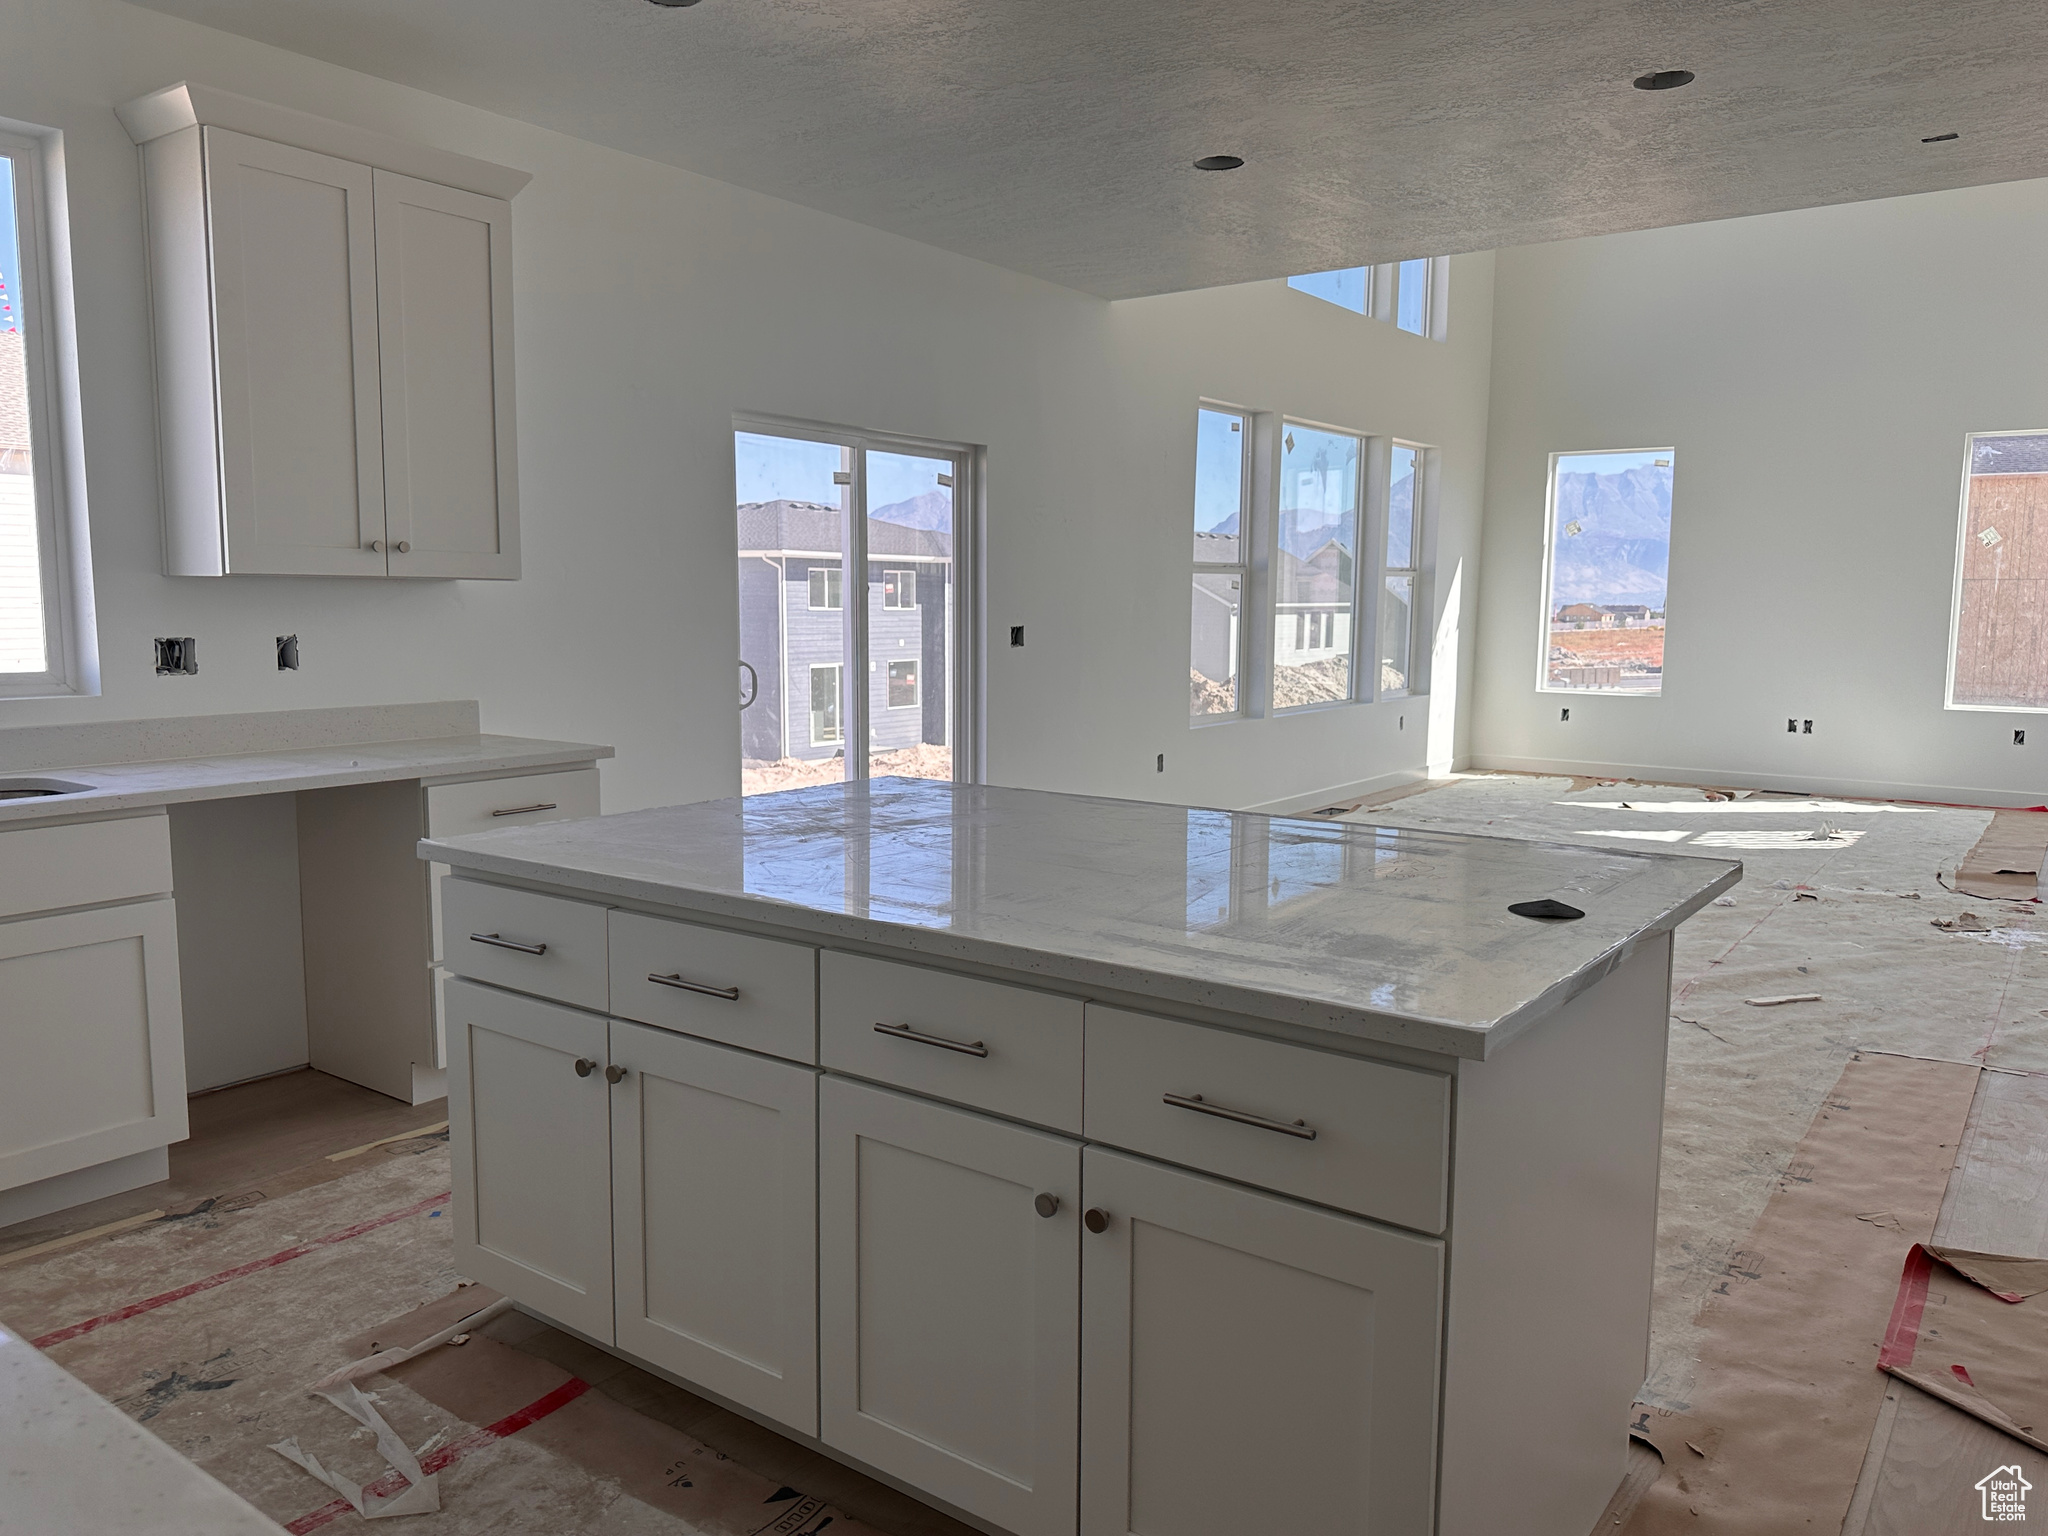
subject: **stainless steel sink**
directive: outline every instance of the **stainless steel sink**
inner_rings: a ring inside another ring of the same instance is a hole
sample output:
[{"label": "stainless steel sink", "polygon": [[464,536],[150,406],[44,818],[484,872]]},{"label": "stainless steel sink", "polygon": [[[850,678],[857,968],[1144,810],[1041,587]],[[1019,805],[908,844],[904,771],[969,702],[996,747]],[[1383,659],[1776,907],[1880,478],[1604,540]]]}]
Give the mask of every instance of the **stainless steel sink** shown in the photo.
[{"label": "stainless steel sink", "polygon": [[91,790],[95,786],[70,780],[42,777],[0,777],[0,802],[73,794]]}]

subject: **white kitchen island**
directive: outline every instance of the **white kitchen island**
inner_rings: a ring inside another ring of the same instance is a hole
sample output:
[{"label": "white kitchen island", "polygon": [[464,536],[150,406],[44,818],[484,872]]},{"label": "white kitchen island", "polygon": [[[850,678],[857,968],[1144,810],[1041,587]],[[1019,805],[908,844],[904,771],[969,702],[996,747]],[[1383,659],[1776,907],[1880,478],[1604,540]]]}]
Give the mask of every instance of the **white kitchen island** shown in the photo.
[{"label": "white kitchen island", "polygon": [[[1626,1415],[1647,1363],[1672,928],[1741,877],[1737,863],[924,782],[884,780],[421,842],[421,856],[452,866],[443,911],[450,1077],[459,1265],[534,1311],[993,1530],[1028,1536],[1241,1536],[1309,1531],[1373,1536],[1586,1536],[1623,1469]],[[1573,921],[1515,917],[1508,905],[1545,897],[1584,911]]]}]

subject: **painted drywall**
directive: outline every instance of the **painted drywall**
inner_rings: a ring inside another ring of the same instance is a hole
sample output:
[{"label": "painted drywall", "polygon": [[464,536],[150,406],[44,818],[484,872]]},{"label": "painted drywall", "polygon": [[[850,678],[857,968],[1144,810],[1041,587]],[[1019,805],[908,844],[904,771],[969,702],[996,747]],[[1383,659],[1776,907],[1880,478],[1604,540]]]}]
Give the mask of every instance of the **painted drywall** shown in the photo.
[{"label": "painted drywall", "polygon": [[[603,770],[608,809],[735,793],[738,741],[731,414],[743,410],[988,445],[987,621],[994,635],[1026,623],[1028,646],[988,652],[986,777],[1000,783],[1232,805],[1311,799],[1326,789],[1420,773],[1430,749],[1414,701],[1192,731],[1185,720],[1194,408],[1201,395],[1445,446],[1442,546],[1462,561],[1469,605],[1487,401],[1489,257],[1456,262],[1449,343],[1422,342],[1271,283],[1116,305],[694,175],[111,0],[13,0],[0,68],[0,114],[62,131],[77,298],[77,347],[104,690],[99,698],[0,702],[0,725],[476,697],[487,729],[604,742],[619,750]],[[524,579],[513,583],[162,577],[138,163],[112,107],[182,77],[519,167],[535,175],[514,206],[514,248]],[[200,641],[197,677],[156,677],[150,638],[190,634]],[[302,669],[276,672],[273,639],[298,634]]]},{"label": "painted drywall", "polygon": [[[1496,260],[1494,349],[1472,755],[1477,766],[1618,772],[1683,781],[2003,804],[2039,804],[2048,777],[2048,726],[2013,747],[2012,730],[2040,724],[2038,715],[1952,711],[1943,707],[1964,438],[1971,431],[2048,428],[2047,181],[2033,181],[1501,251]],[[1547,458],[1554,451],[1675,446],[1667,660],[1662,695],[1646,699],[1537,691]],[[1814,721],[1813,734],[1786,734],[1786,718]]]}]

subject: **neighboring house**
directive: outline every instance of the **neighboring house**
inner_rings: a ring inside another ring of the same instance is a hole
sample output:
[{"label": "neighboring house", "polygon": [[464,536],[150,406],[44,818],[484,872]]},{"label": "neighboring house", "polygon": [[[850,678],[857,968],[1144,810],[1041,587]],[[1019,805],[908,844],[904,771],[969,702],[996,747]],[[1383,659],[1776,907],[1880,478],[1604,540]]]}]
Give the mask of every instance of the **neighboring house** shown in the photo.
[{"label": "neighboring house", "polygon": [[[839,507],[780,499],[738,507],[741,662],[742,716],[742,758],[756,761],[827,758],[844,753],[843,673],[845,610],[843,545]],[[953,615],[951,533],[870,519],[866,589],[872,670],[868,686],[872,752],[948,740],[946,641]]]},{"label": "neighboring house", "polygon": [[1612,621],[1624,625],[1645,623],[1653,616],[1653,610],[1646,605],[1630,604],[1611,604],[1605,606],[1605,611]]},{"label": "neighboring house", "polygon": [[1353,561],[1349,552],[1332,539],[1303,560],[1282,547],[1275,555],[1275,666],[1296,666],[1351,654],[1351,603],[1343,597],[1350,583]]},{"label": "neighboring house", "polygon": [[1581,603],[1569,605],[1558,610],[1554,622],[1582,628],[1591,625],[1601,625],[1607,622],[1607,610],[1595,605]]}]

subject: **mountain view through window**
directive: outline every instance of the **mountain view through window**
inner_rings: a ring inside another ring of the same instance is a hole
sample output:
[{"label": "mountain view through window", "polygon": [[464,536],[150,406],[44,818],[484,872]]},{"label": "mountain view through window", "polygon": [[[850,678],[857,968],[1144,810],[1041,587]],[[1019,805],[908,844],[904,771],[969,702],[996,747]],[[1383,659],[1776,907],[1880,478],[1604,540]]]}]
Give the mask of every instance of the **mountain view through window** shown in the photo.
[{"label": "mountain view through window", "polygon": [[1653,694],[1662,691],[1674,452],[1659,450],[1560,454],[1553,461],[1546,620],[1548,635],[1543,678],[1546,689]]}]

